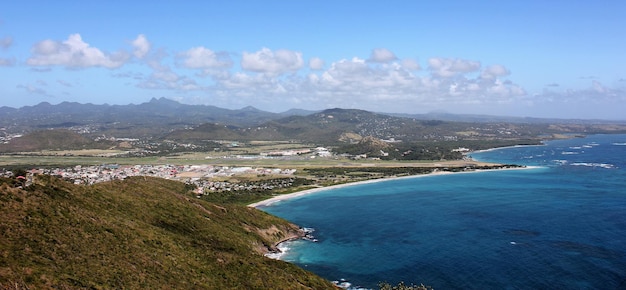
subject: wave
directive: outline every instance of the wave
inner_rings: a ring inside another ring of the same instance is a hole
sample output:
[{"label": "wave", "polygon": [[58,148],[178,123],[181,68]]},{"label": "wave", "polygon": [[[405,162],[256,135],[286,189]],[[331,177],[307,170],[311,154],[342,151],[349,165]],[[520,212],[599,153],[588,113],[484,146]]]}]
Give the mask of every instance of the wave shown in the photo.
[{"label": "wave", "polygon": [[621,143],[615,142],[617,143],[612,143],[612,145],[621,146],[626,146],[626,142],[619,142]]},{"label": "wave", "polygon": [[353,290],[369,290],[369,288],[365,288],[358,286],[353,286],[352,283],[343,278],[342,279],[333,281],[331,281],[335,286],[342,289]]},{"label": "wave", "polygon": [[608,169],[612,169],[616,167],[615,166],[611,164],[605,163],[592,163],[582,162],[579,162],[575,163],[571,163],[572,166],[580,166],[595,167],[599,167]]},{"label": "wave", "polygon": [[287,241],[285,242],[279,243],[277,246],[278,251],[267,253],[263,256],[265,256],[272,259],[281,260],[281,258],[290,250],[289,243],[292,241]]},{"label": "wave", "polygon": [[560,153],[563,155],[576,155],[580,153],[578,152],[564,151]]}]

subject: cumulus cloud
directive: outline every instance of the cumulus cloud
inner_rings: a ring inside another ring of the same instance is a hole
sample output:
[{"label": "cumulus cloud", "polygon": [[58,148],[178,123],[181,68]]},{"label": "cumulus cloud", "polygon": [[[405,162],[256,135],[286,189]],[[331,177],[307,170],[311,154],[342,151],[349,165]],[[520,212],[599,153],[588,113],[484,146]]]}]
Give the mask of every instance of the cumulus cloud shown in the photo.
[{"label": "cumulus cloud", "polygon": [[0,48],[4,49],[8,49],[13,43],[13,38],[9,36],[5,37],[0,39]]},{"label": "cumulus cloud", "polygon": [[[286,77],[278,74],[252,74],[246,71],[225,74],[216,79],[214,75],[215,86],[207,89],[225,100],[235,99],[243,103],[253,103],[273,108],[279,103],[287,109],[304,103],[317,105],[322,108],[332,107],[359,108],[373,110],[396,110],[405,111],[411,108],[427,106],[434,107],[451,104],[458,106],[509,103],[527,94],[523,88],[509,80],[487,79],[482,75],[497,76],[508,75],[508,70],[502,66],[495,65],[486,67],[484,73],[476,74],[480,69],[480,63],[456,59],[431,59],[429,66],[431,73],[426,75],[419,71],[420,67],[416,61],[412,60],[384,63],[375,62],[361,58],[355,57],[351,59],[344,59],[328,64],[326,69],[314,70],[305,75],[293,74]],[[318,68],[323,66],[314,64],[309,60],[309,67]],[[271,72],[285,71],[276,69]]]},{"label": "cumulus cloud", "polygon": [[499,77],[506,76],[510,74],[510,71],[502,65],[496,65],[498,64],[494,65],[491,65],[486,67],[481,73],[481,77],[485,79],[495,79]]},{"label": "cumulus cloud", "polygon": [[402,67],[408,70],[420,70],[421,68],[421,67],[417,61],[413,59],[403,59],[401,62]]},{"label": "cumulus cloud", "polygon": [[178,55],[179,60],[179,64],[184,67],[192,69],[206,69],[227,68],[231,67],[233,62],[230,58],[227,53],[219,52],[215,52],[207,48],[203,47],[194,47]]},{"label": "cumulus cloud", "polygon": [[122,52],[107,54],[83,41],[80,34],[71,34],[67,40],[61,42],[50,40],[44,40],[34,45],[31,50],[32,56],[26,60],[26,64],[33,66],[49,66],[58,65],[70,68],[104,67],[107,68],[117,68],[123,65],[130,57],[127,53]]},{"label": "cumulus cloud", "polygon": [[[527,94],[524,89],[516,85],[498,80],[496,80],[492,85],[487,88],[487,92],[494,95],[509,98],[504,100],[509,102],[511,97],[520,96]],[[501,99],[497,101],[504,101]]]},{"label": "cumulus cloud", "polygon": [[481,66],[480,62],[460,59],[442,58],[430,58],[428,61],[429,68],[435,76],[444,77],[451,77],[467,73],[474,72],[479,70]]},{"label": "cumulus cloud", "polygon": [[322,70],[325,64],[324,60],[320,59],[322,58],[314,57],[309,60],[309,68],[313,70]]},{"label": "cumulus cloud", "polygon": [[245,70],[276,75],[288,72],[294,72],[303,67],[303,62],[302,53],[294,51],[282,49],[274,51],[267,48],[263,48],[260,50],[253,53],[244,52],[241,61],[241,67]]},{"label": "cumulus cloud", "polygon": [[137,87],[148,89],[163,89],[170,90],[189,91],[202,89],[200,85],[194,80],[186,76],[180,75],[173,71],[170,67],[161,65],[153,65],[153,72],[145,78],[142,79],[137,85]]},{"label": "cumulus cloud", "polygon": [[141,59],[142,58],[148,53],[151,47],[151,44],[143,34],[139,34],[136,39],[132,41],[132,45],[134,49],[133,53],[136,57]]},{"label": "cumulus cloud", "polygon": [[397,58],[394,53],[387,49],[383,48],[378,48],[372,50],[370,57],[368,60],[372,62],[383,63],[385,63],[393,61],[397,59]]}]

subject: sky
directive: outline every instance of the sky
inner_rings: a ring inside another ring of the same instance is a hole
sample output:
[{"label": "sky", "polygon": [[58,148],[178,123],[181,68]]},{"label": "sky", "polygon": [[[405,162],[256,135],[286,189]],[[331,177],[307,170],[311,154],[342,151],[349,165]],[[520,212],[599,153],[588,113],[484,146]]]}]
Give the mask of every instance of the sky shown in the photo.
[{"label": "sky", "polygon": [[506,116],[626,120],[626,1],[527,0],[523,1],[368,1],[237,1],[37,1],[5,1],[0,10],[0,105],[17,108],[46,102],[56,104],[66,101],[83,103],[119,105],[138,104],[163,97],[187,104],[200,104],[235,109],[251,106],[270,112],[281,112],[294,108],[313,110],[332,108],[360,109],[378,112],[419,114],[435,111]]}]

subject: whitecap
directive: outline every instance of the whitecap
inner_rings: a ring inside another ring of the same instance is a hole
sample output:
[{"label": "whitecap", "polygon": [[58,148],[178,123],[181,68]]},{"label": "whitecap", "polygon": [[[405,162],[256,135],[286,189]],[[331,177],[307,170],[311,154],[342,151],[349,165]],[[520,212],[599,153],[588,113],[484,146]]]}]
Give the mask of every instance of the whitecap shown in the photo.
[{"label": "whitecap", "polygon": [[263,256],[265,256],[272,259],[280,260],[290,249],[288,245],[288,242],[282,242],[284,243],[279,243],[277,246],[278,251],[267,253]]},{"label": "whitecap", "polygon": [[578,163],[573,163],[570,165],[575,166],[581,166],[594,167],[598,167],[602,168],[611,169],[615,167],[614,165],[606,163],[594,163],[580,162],[576,162]]},{"label": "whitecap", "polygon": [[563,155],[575,155],[580,153],[578,152],[565,151],[560,153]]},{"label": "whitecap", "polygon": [[620,143],[619,143],[615,142],[617,143],[612,143],[612,145],[619,146],[626,146],[626,142]]}]

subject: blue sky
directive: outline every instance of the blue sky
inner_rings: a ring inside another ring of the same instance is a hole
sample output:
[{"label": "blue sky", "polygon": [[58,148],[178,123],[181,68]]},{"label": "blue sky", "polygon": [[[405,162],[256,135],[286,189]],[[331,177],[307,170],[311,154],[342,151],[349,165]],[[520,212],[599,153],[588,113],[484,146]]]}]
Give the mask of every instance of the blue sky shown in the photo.
[{"label": "blue sky", "polygon": [[0,106],[21,107],[46,102],[56,104],[65,101],[99,104],[137,104],[164,97],[188,104],[203,104],[235,109],[250,105],[268,111],[279,112],[294,108],[317,110],[338,107],[384,112],[423,113],[435,110],[462,113],[540,117],[626,119],[626,1],[221,1],[185,1],[181,4],[173,1],[24,1],[4,2],[0,14]]}]

